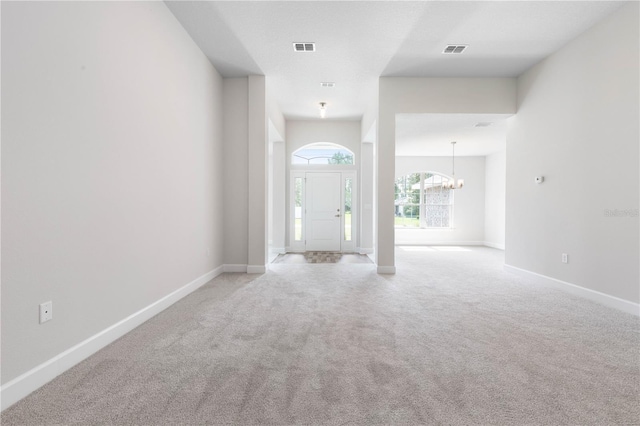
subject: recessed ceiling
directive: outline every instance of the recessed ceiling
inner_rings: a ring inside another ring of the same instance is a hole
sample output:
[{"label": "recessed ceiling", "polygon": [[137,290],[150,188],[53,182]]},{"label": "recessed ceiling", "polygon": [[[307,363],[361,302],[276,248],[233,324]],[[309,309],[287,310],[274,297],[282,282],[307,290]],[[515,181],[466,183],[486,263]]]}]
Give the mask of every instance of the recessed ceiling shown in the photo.
[{"label": "recessed ceiling", "polygon": [[[236,77],[254,74],[265,75],[271,91],[287,119],[318,119],[317,106],[321,100],[331,104],[331,119],[359,120],[370,102],[375,102],[379,76],[450,77],[513,77],[517,76],[617,9],[623,2],[595,1],[358,1],[256,1],[165,1],[169,8],[223,77]],[[301,53],[293,51],[291,43],[311,41],[315,43],[315,52]],[[443,48],[450,44],[463,44],[471,46],[462,54],[442,54]],[[337,82],[330,94],[317,83],[325,81]]]},{"label": "recessed ceiling", "polygon": [[[505,150],[506,144],[507,119],[512,116],[508,114],[397,114],[396,119],[396,156],[452,156],[451,141],[456,141],[456,156],[482,156]],[[488,126],[476,127],[477,123],[492,123]]]}]

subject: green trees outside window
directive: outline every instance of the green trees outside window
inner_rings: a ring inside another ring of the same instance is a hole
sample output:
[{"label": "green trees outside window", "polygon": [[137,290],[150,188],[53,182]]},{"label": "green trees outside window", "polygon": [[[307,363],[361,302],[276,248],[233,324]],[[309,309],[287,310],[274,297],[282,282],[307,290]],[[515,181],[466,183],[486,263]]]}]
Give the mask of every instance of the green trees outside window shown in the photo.
[{"label": "green trees outside window", "polygon": [[413,173],[397,178],[395,182],[395,225],[404,227],[425,228],[452,228],[453,208],[453,190],[442,187],[449,181],[448,177],[440,174],[428,172],[420,173]]}]

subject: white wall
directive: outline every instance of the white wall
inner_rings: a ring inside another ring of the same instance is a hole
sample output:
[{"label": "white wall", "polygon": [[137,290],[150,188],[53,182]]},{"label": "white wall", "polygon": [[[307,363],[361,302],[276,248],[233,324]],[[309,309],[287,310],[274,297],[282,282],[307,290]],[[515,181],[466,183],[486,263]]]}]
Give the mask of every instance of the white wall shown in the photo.
[{"label": "white wall", "polygon": [[[2,2],[2,384],[11,380],[222,265],[223,260],[222,87],[222,79],[162,2]],[[53,321],[38,325],[38,303],[53,300]]]},{"label": "white wall", "polygon": [[[507,137],[506,240],[506,264],[633,302],[639,303],[639,217],[606,217],[605,210],[637,210],[639,206],[639,10],[639,4],[632,1],[518,78],[518,113],[511,121]],[[534,184],[534,178],[537,174],[545,177],[544,184]],[[561,263],[561,253],[569,253],[569,264]]]},{"label": "white wall", "polygon": [[223,79],[224,95],[224,199],[224,264],[229,265],[242,265],[246,267],[248,260],[248,196],[247,191],[248,179],[248,80],[245,76],[244,78],[227,78]]},{"label": "white wall", "polygon": [[[456,178],[465,180],[464,188],[454,191],[454,227],[450,229],[423,229],[395,227],[395,241],[396,245],[409,244],[463,244],[480,245],[484,243],[485,205],[485,157],[456,157]],[[430,171],[444,174],[450,177],[452,164],[450,157],[398,157],[396,159],[395,174],[396,178],[412,173]]]},{"label": "white wall", "polygon": [[512,78],[412,78],[387,77],[379,79],[379,104],[377,157],[377,192],[376,197],[377,209],[376,262],[380,273],[395,273],[394,246],[394,214],[395,142],[395,124],[396,114],[405,113],[485,113],[512,114],[516,112],[516,81]]},{"label": "white wall", "polygon": [[506,173],[506,151],[502,151],[485,156],[485,209],[484,240],[485,244],[491,247],[505,250],[505,215]]},{"label": "white wall", "polygon": [[359,159],[361,136],[360,121],[335,121],[327,120],[291,121],[286,122],[287,157],[290,165],[291,154],[303,146],[311,143],[322,142],[329,142],[339,144],[344,146],[351,150],[356,155],[356,163]]},{"label": "white wall", "polygon": [[[270,80],[267,76],[266,81],[266,111],[267,117],[271,124],[270,133],[274,136],[272,140],[284,141],[284,137],[286,133],[286,121],[278,105],[275,97],[273,94],[273,90],[270,85]],[[275,129],[275,132],[271,131]]]}]

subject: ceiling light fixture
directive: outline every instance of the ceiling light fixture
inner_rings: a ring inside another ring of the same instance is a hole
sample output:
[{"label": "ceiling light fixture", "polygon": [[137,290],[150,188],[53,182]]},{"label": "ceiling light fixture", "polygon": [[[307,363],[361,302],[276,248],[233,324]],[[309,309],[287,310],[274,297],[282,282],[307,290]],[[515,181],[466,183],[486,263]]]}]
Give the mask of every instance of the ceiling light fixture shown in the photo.
[{"label": "ceiling light fixture", "polygon": [[442,187],[446,189],[450,189],[452,190],[457,189],[461,189],[464,185],[464,180],[460,179],[456,181],[455,176],[455,147],[456,141],[452,141],[452,176],[450,180],[443,182]]},{"label": "ceiling light fixture", "polygon": [[321,102],[319,103],[320,107],[319,109],[320,111],[320,117],[324,119],[326,116],[326,102]]}]

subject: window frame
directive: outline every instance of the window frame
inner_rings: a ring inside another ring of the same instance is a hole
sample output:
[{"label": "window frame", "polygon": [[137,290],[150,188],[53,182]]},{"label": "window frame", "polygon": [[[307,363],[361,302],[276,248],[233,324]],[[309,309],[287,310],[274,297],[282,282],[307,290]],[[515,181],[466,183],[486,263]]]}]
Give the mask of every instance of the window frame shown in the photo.
[{"label": "window frame", "polygon": [[[307,144],[297,149],[291,153],[290,161],[289,163],[291,167],[343,167],[356,167],[356,156],[354,152],[348,148],[342,145],[330,142],[316,142],[314,143]],[[346,151],[351,157],[352,161],[351,163],[337,164],[310,163],[309,160],[316,158],[332,158],[330,157],[324,156],[305,158],[295,154],[299,152],[305,150],[313,149],[314,146],[319,147],[325,147],[325,150],[335,149],[336,153],[342,151]],[[301,162],[295,162],[295,157],[307,159],[307,163]]]}]

